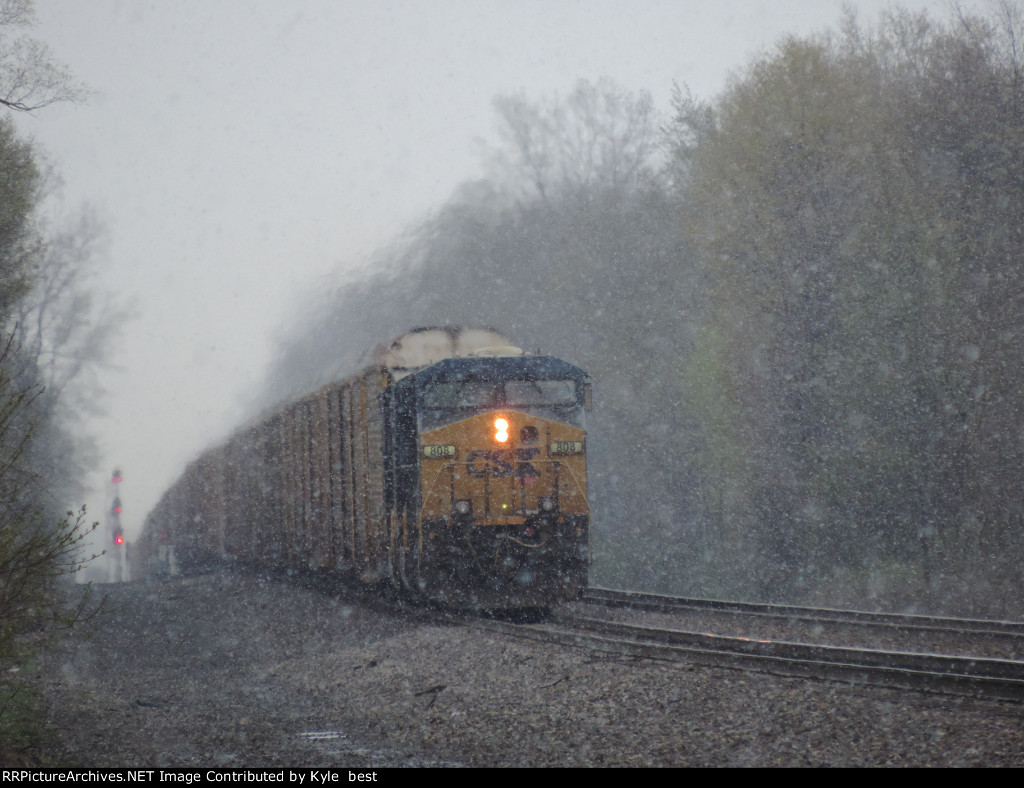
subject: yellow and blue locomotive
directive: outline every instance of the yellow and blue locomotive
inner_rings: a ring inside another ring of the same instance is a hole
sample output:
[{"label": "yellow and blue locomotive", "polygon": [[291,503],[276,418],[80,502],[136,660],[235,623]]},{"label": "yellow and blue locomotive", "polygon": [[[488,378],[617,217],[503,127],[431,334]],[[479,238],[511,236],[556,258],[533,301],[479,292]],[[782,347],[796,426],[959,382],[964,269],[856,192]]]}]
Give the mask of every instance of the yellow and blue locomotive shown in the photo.
[{"label": "yellow and blue locomotive", "polygon": [[445,603],[483,607],[549,605],[554,601],[578,597],[586,585],[590,546],[590,520],[587,500],[584,414],[589,398],[589,382],[581,369],[558,359],[500,349],[442,360],[397,381],[385,391],[387,478],[385,486],[398,576],[404,587]]},{"label": "yellow and blue locomotive", "polygon": [[327,386],[246,428],[193,462],[150,514],[137,548],[139,570],[159,569],[158,544],[171,543],[180,566],[228,560],[254,565],[330,571],[357,576],[368,583],[386,580],[418,597],[455,607],[490,608],[544,607],[578,597],[586,586],[590,555],[590,514],[587,499],[585,411],[590,407],[590,381],[583,370],[557,358],[522,353],[492,330],[434,328],[413,331],[377,351],[372,364],[358,374]]}]

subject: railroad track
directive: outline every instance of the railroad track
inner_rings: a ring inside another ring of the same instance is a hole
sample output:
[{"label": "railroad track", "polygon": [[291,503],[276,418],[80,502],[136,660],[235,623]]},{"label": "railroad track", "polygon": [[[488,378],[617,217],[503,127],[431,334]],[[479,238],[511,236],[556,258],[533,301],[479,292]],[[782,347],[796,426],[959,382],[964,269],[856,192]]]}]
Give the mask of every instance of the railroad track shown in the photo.
[{"label": "railroad track", "polygon": [[[667,626],[648,626],[558,611],[544,622],[526,624],[478,619],[472,625],[540,641],[638,657],[844,682],[1015,701],[1024,701],[1024,661],[806,643],[712,634]],[[900,615],[685,599],[593,589],[586,601],[593,605],[628,606],[662,613],[701,607],[740,614],[806,621],[815,624],[834,622],[869,627],[913,628],[988,637],[1024,637],[1024,624],[1016,623]]]},{"label": "railroad track", "polygon": [[1018,639],[1024,644],[1024,622],[958,618],[796,606],[677,597],[642,592],[620,591],[593,587],[587,590],[583,601],[592,604],[668,613],[690,610],[791,621],[805,621],[816,624],[852,624],[856,626],[910,631],[963,634]]}]

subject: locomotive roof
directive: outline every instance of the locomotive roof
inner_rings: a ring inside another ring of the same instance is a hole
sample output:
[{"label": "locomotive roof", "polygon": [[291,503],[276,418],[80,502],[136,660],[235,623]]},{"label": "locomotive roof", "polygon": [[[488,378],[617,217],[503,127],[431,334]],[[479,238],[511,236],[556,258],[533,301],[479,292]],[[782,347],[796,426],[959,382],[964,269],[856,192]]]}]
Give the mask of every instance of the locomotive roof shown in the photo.
[{"label": "locomotive roof", "polygon": [[579,367],[552,356],[518,355],[516,356],[447,358],[411,374],[397,382],[396,386],[417,386],[431,382],[467,380],[494,380],[517,379],[536,380],[566,378],[582,380],[588,375]]},{"label": "locomotive roof", "polygon": [[506,347],[512,344],[509,340],[493,329],[445,326],[414,329],[375,350],[373,358],[375,363],[387,369],[393,380],[397,380],[409,374],[446,358],[466,357],[487,348]]}]

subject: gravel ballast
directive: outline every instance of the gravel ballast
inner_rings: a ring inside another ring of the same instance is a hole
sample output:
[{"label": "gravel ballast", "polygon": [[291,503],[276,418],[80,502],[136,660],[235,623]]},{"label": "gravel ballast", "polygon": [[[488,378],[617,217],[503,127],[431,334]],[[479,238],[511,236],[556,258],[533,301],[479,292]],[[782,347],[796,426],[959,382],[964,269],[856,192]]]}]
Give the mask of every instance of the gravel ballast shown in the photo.
[{"label": "gravel ballast", "polygon": [[43,661],[35,676],[49,705],[54,739],[45,755],[52,766],[367,766],[1024,766],[1024,709],[1021,705],[633,659],[522,640],[457,625],[437,624],[369,600],[240,573],[220,573],[108,587],[107,611]]}]

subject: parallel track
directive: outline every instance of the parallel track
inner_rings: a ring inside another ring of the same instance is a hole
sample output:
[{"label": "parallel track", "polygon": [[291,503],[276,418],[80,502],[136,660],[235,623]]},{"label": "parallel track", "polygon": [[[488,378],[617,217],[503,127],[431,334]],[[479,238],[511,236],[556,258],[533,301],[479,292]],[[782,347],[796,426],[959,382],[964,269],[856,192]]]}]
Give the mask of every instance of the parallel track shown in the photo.
[{"label": "parallel track", "polygon": [[842,623],[868,627],[877,627],[907,631],[937,632],[1024,639],[1024,622],[958,618],[823,608],[676,597],[641,592],[621,591],[592,587],[585,594],[584,601],[595,604],[669,613],[685,610],[697,610],[784,620],[834,624]]},{"label": "parallel track", "polygon": [[[558,612],[545,622],[533,624],[515,624],[505,621],[476,620],[472,625],[536,640],[637,657],[845,682],[1014,701],[1024,701],[1024,660],[996,659],[753,639],[615,622]],[[627,605],[660,612],[670,612],[694,607],[783,619],[934,631],[1015,638],[1024,636],[1024,624],[1016,623],[815,609],[700,600],[680,600],[667,597],[592,589],[586,602],[615,606]]]}]

